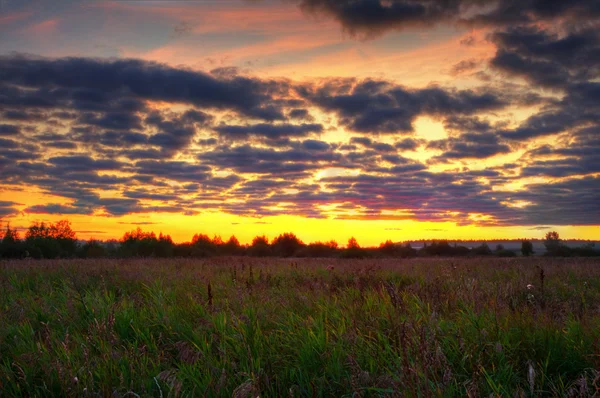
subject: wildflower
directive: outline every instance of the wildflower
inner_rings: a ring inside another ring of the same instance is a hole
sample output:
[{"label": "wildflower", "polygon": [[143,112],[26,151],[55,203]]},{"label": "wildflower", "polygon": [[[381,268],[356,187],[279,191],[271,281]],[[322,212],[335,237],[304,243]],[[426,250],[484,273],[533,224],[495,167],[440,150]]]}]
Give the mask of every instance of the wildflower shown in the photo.
[{"label": "wildflower", "polygon": [[526,288],[529,290],[533,289],[535,287],[531,284],[527,284]]}]

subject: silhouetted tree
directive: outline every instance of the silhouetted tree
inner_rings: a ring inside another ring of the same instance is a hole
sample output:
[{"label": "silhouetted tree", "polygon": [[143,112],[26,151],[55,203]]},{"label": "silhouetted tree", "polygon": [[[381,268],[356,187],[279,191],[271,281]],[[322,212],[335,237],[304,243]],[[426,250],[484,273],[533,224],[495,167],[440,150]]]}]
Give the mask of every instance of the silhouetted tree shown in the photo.
[{"label": "silhouetted tree", "polygon": [[572,255],[577,256],[589,257],[593,257],[600,256],[600,250],[595,249],[595,244],[593,243],[588,243],[578,247],[572,248],[571,251]]},{"label": "silhouetted tree", "polygon": [[[409,243],[401,245],[388,240],[382,243],[378,247],[362,248],[354,237],[350,238],[345,248],[339,249],[336,241],[316,242],[306,245],[293,233],[285,233],[278,236],[270,244],[266,236],[256,236],[250,246],[242,245],[235,236],[231,236],[226,242],[219,236],[210,237],[204,234],[195,234],[189,243],[175,244],[169,235],[161,233],[157,236],[154,232],[145,232],[138,228],[130,232],[125,233],[120,241],[115,240],[103,242],[92,239],[78,246],[76,234],[68,220],[62,220],[55,223],[36,222],[32,223],[21,240],[18,233],[7,224],[5,229],[0,228],[0,257],[5,258],[33,257],[40,258],[70,257],[76,255],[81,257],[152,256],[156,257],[234,255],[271,256],[332,257],[337,256],[353,258],[385,256],[390,257],[411,257],[416,255],[431,256],[491,255],[492,251],[486,243],[472,249],[456,244],[451,244],[446,240],[435,240],[430,243],[423,242],[423,248],[417,252]],[[559,256],[600,256],[600,250],[596,250],[592,244],[571,248],[563,244],[557,232],[551,231],[546,234],[544,244],[547,250],[546,255]],[[493,253],[497,256],[516,256],[516,250],[506,250],[502,244],[498,244]],[[524,256],[533,254],[533,244],[529,241],[521,241],[521,251]]]},{"label": "silhouetted tree", "polygon": [[489,246],[485,242],[480,245],[474,248],[473,248],[471,252],[475,255],[490,255],[493,253],[492,252]]},{"label": "silhouetted tree", "polygon": [[348,241],[346,248],[342,253],[342,256],[346,258],[361,258],[365,257],[366,253],[360,246],[357,241],[354,237],[351,237]]},{"label": "silhouetted tree", "polygon": [[223,250],[224,254],[233,256],[242,254],[243,249],[242,248],[238,239],[233,235],[228,239],[228,241],[227,242],[223,244]]},{"label": "silhouetted tree", "polygon": [[263,257],[270,256],[272,252],[268,240],[265,236],[258,236],[253,239],[252,243],[248,249],[248,254],[252,256],[259,257]]},{"label": "silhouetted tree", "polygon": [[155,256],[157,247],[158,240],[154,232],[143,232],[139,226],[138,228],[130,232],[126,232],[121,240],[120,251],[123,256],[128,257],[134,256],[135,257],[148,257]]},{"label": "silhouetted tree", "polygon": [[533,254],[534,252],[533,250],[533,246],[532,242],[528,241],[522,241],[521,244],[521,252],[523,256],[529,256]]},{"label": "silhouetted tree", "polygon": [[273,252],[276,256],[285,257],[289,257],[294,256],[303,246],[304,248],[304,243],[298,239],[296,235],[292,233],[283,233],[275,238],[271,244],[271,248]]},{"label": "silhouetted tree", "polygon": [[452,247],[447,240],[433,240],[429,246],[424,245],[424,246],[419,252],[420,255],[429,256],[429,255],[438,256],[461,256],[469,254],[469,249],[463,246],[459,246],[455,243]]},{"label": "silhouetted tree", "polygon": [[192,239],[192,255],[198,257],[206,257],[211,256],[216,254],[216,247],[212,239],[208,235],[202,234],[195,234]]},{"label": "silhouetted tree", "polygon": [[440,256],[449,256],[453,254],[452,248],[446,240],[433,240],[429,246],[424,246],[420,251],[427,255]]},{"label": "silhouetted tree", "polygon": [[315,242],[311,243],[299,251],[297,254],[300,257],[310,257],[314,258],[321,257],[332,257],[336,255],[338,251],[338,245],[336,241],[332,240],[328,242]]},{"label": "silhouetted tree", "polygon": [[561,245],[561,240],[558,232],[554,231],[549,231],[551,232],[546,233],[544,240],[544,245],[548,254],[552,255],[556,254],[560,251]]},{"label": "silhouetted tree", "polygon": [[381,254],[388,257],[393,257],[397,255],[398,249],[396,245],[390,240],[388,240],[383,243],[380,244],[378,250]]},{"label": "silhouetted tree", "polygon": [[21,258],[26,256],[27,254],[22,242],[21,241],[18,233],[19,232],[11,228],[8,222],[4,231],[0,230],[0,258]]},{"label": "silhouetted tree", "polygon": [[61,250],[60,255],[62,257],[75,255],[77,248],[77,241],[76,234],[71,227],[71,223],[67,220],[61,220],[51,225],[50,229],[51,237],[56,240]]},{"label": "silhouetted tree", "polygon": [[348,241],[347,245],[347,249],[360,249],[360,246],[357,241],[354,237],[351,237]]},{"label": "silhouetted tree", "polygon": [[154,252],[155,257],[161,257],[165,258],[168,257],[172,257],[174,252],[174,244],[170,235],[165,235],[160,232],[158,239],[154,244],[155,247]]},{"label": "silhouetted tree", "polygon": [[97,240],[93,239],[89,239],[88,241],[83,244],[80,251],[82,257],[87,258],[98,258],[105,257],[107,253],[106,252],[105,248],[102,243]]},{"label": "silhouetted tree", "polygon": [[409,242],[407,242],[399,248],[399,256],[402,258],[406,258],[415,257],[417,254],[417,249],[415,249],[411,246]]},{"label": "silhouetted tree", "polygon": [[217,235],[214,235],[211,241],[214,246],[220,246],[224,244],[223,240],[222,240],[221,236]]},{"label": "silhouetted tree", "polygon": [[25,241],[26,249],[33,258],[46,258],[69,257],[74,255],[77,247],[77,243],[74,231],[71,230],[69,221],[61,220],[55,224],[40,222],[34,222],[28,229],[25,236]]},{"label": "silhouetted tree", "polygon": [[4,231],[0,231],[0,240],[1,240],[3,244],[9,244],[16,243],[20,241],[20,238],[18,232],[10,227],[10,223],[7,223],[6,228]]}]

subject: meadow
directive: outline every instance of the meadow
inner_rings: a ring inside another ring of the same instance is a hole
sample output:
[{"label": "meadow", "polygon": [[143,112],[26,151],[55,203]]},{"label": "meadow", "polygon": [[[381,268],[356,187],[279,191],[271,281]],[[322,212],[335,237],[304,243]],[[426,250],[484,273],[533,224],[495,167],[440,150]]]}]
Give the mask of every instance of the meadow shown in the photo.
[{"label": "meadow", "polygon": [[592,396],[600,394],[600,260],[594,259],[560,258],[430,258],[362,260],[340,259],[292,259],[234,257],[199,259],[166,259],[28,260],[0,262],[0,396],[223,397],[487,396]]}]

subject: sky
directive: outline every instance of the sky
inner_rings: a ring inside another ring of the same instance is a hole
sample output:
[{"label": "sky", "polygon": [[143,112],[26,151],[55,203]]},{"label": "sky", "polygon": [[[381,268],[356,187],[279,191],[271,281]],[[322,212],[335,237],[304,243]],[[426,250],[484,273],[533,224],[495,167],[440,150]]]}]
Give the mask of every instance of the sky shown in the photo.
[{"label": "sky", "polygon": [[175,241],[189,241],[194,233],[236,237],[244,243],[261,234],[270,237],[292,230],[305,242],[334,239],[342,243],[352,236],[365,246],[388,240],[538,238],[555,229],[565,238],[600,239],[600,0],[237,0],[207,1],[0,0],[0,220],[22,230],[35,221],[70,220],[79,238],[116,239],[135,227],[170,234]]}]

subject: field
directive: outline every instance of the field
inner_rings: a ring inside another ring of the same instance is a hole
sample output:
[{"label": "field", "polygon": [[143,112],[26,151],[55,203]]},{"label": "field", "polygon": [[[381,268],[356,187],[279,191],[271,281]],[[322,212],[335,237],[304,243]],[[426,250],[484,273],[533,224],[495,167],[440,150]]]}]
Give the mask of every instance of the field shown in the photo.
[{"label": "field", "polygon": [[0,396],[82,396],[141,397],[210,396],[231,397],[420,396],[594,396],[600,389],[600,260],[530,258],[508,259],[491,258],[384,260],[314,260],[217,258],[202,260],[177,259],[14,261],[0,264]]}]

